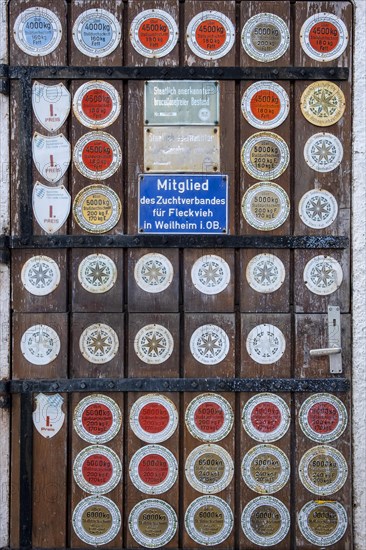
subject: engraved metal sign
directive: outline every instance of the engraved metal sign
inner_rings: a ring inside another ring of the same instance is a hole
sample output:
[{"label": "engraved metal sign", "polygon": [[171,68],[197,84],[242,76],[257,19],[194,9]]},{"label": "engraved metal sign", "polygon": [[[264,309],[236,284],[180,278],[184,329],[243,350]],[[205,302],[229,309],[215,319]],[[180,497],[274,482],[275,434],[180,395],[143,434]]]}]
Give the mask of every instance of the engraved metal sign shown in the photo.
[{"label": "engraved metal sign", "polygon": [[253,177],[260,180],[273,180],[277,178],[287,169],[290,159],[290,155],[288,147],[284,139],[275,133],[267,132],[259,132],[250,136],[243,145],[241,154],[241,158],[244,169]]},{"label": "engraved metal sign", "polygon": [[272,293],[279,289],[282,285],[285,279],[286,274],[285,272],[285,268],[281,260],[275,255],[267,253],[259,254],[253,257],[249,262],[246,269],[246,279],[251,288],[257,292],[264,293]]},{"label": "engraved metal sign", "polygon": [[79,340],[79,348],[84,358],[88,361],[94,364],[104,364],[112,360],[117,354],[119,347],[119,340],[117,334],[110,326],[100,323],[93,324],[86,328],[82,333]]},{"label": "engraved metal sign", "polygon": [[290,475],[290,463],[285,453],[280,449],[274,445],[262,444],[254,447],[249,450],[244,457],[241,465],[242,477],[247,486],[254,491],[261,494],[272,494],[277,492],[283,488],[288,482]]},{"label": "engraved metal sign", "polygon": [[134,271],[134,277],[137,284],[143,291],[150,293],[158,293],[162,292],[168,288],[173,280],[174,272],[173,266],[168,258],[162,254],[158,253],[148,253],[141,257],[136,263]]},{"label": "engraved metal sign", "polygon": [[215,60],[223,57],[232,49],[235,39],[235,27],[229,18],[222,13],[217,11],[209,10],[196,14],[189,23],[187,29],[187,42],[192,52],[200,58],[210,60]]},{"label": "engraved metal sign", "polygon": [[171,437],[176,430],[178,423],[178,415],[177,408],[171,400],[164,396],[156,394],[148,394],[139,398],[132,406],[130,412],[130,425],[132,430],[137,437],[143,441],[149,443],[159,443],[165,441]]},{"label": "engraved metal sign", "polygon": [[316,81],[308,86],[304,91],[301,97],[301,101],[300,105],[303,116],[312,124],[323,127],[333,125],[341,119],[344,113],[346,105],[345,101],[345,97],[341,89],[335,83],[328,81]]},{"label": "engraved metal sign", "polygon": [[74,479],[80,488],[88,493],[101,495],[112,491],[118,484],[121,480],[122,476],[122,466],[117,454],[113,450],[108,447],[100,445],[92,445],[83,449],[76,457],[73,466],[73,473]]},{"label": "engraved metal sign", "polygon": [[185,527],[187,532],[192,539],[199,544],[207,546],[212,546],[220,544],[226,540],[230,534],[233,528],[234,520],[233,513],[229,505],[222,499],[213,495],[207,495],[195,499],[188,507],[185,516]]},{"label": "engraved metal sign", "polygon": [[56,132],[64,123],[69,115],[71,103],[71,95],[63,83],[61,83],[54,85],[47,85],[37,81],[35,81],[32,87],[32,103],[33,111],[38,121],[44,128],[50,132]]},{"label": "engraved metal sign", "polygon": [[160,9],[149,9],[139,13],[132,21],[130,29],[130,37],[131,43],[135,50],[141,55],[147,58],[160,58],[165,56],[173,50],[177,43],[178,39],[178,27],[173,17],[165,11]]},{"label": "engraved metal sign", "polygon": [[257,229],[263,231],[270,231],[278,228],[287,220],[290,209],[290,203],[289,198],[285,190],[277,184],[272,182],[258,182],[247,189],[243,197],[241,206],[243,215],[248,224]]},{"label": "engraved metal sign", "polygon": [[216,365],[225,359],[230,349],[230,343],[229,338],[225,331],[219,326],[211,324],[207,324],[199,327],[192,334],[190,341],[190,350],[194,358],[200,363],[207,365]]},{"label": "engraved metal sign", "polygon": [[241,524],[244,534],[250,541],[259,546],[264,547],[274,546],[282,541],[288,534],[290,527],[290,514],[287,508],[281,501],[274,497],[270,496],[260,496],[250,501],[244,508],[241,519]]},{"label": "engraved metal sign", "polygon": [[285,54],[290,44],[290,34],[287,25],[283,19],[272,13],[260,13],[250,18],[244,25],[241,36],[242,45],[247,54],[252,58],[263,63],[268,63],[277,60]]},{"label": "engraved metal sign", "polygon": [[99,80],[94,80],[85,83],[79,87],[75,93],[73,100],[73,111],[77,119],[85,126],[89,128],[96,129],[106,128],[116,121],[121,111],[121,101],[119,93],[112,84]]},{"label": "engraved metal sign", "polygon": [[136,335],[134,339],[134,350],[139,359],[145,363],[154,365],[163,363],[170,357],[173,352],[174,346],[174,340],[169,330],[163,326],[158,324],[150,324],[141,328]]},{"label": "engraved metal sign", "polygon": [[157,126],[144,128],[144,172],[166,173],[177,172],[199,172],[203,173],[216,172],[220,172],[220,136],[218,127],[193,127]]},{"label": "engraved metal sign", "polygon": [[306,20],[303,25],[300,32],[300,37],[301,45],[304,51],[310,58],[323,62],[328,62],[340,57],[345,50],[347,46],[349,38],[347,29],[343,21],[334,14],[322,12],[313,15]]},{"label": "engraved metal sign", "polygon": [[64,423],[65,415],[61,408],[64,401],[63,397],[59,394],[47,395],[40,393],[35,396],[36,408],[32,415],[33,423],[35,427],[41,436],[48,439],[54,437],[61,429]]},{"label": "engraved metal sign", "polygon": [[212,443],[222,440],[229,434],[232,429],[234,421],[234,414],[231,406],[228,401],[219,394],[205,393],[194,398],[187,407],[185,414],[185,422],[188,430],[192,436],[201,441]]},{"label": "engraved metal sign", "polygon": [[78,270],[78,279],[82,287],[89,292],[98,294],[108,292],[115,284],[117,277],[117,267],[111,258],[104,254],[91,254],[86,257],[80,262]]},{"label": "engraved metal sign", "polygon": [[103,180],[109,178],[117,171],[121,164],[122,154],[120,146],[117,140],[111,135],[105,132],[98,131],[85,134],[79,139],[75,145],[73,153],[73,160],[76,167],[81,174],[87,178],[95,180]]},{"label": "engraved metal sign", "polygon": [[331,546],[341,540],[347,530],[348,520],[347,513],[341,502],[331,501],[311,501],[305,504],[298,514],[298,524],[301,532],[305,539],[312,544],[322,547]]},{"label": "engraved metal sign", "polygon": [[177,479],[178,473],[178,466],[177,461],[173,453],[166,448],[160,445],[146,445],[138,450],[133,456],[130,462],[129,469],[130,478],[134,486],[141,492],[151,495],[162,494],[169,490],[173,486]]},{"label": "engraved metal sign", "polygon": [[32,154],[34,163],[41,176],[51,183],[55,183],[63,177],[69,166],[71,158],[71,145],[62,133],[56,136],[45,136],[35,132],[32,141]]},{"label": "engraved metal sign", "polygon": [[47,365],[56,359],[60,351],[60,340],[56,331],[52,328],[46,325],[32,325],[23,333],[20,345],[22,353],[26,360],[35,365]]},{"label": "engraved metal sign", "polygon": [[348,468],[346,460],[340,451],[332,447],[324,445],[320,445],[310,449],[302,456],[299,466],[299,476],[302,483],[309,491],[317,495],[326,496],[332,495],[343,487],[348,477]]},{"label": "engraved metal sign", "polygon": [[117,193],[107,186],[99,184],[95,184],[86,187],[81,190],[74,199],[73,208],[73,212],[75,220],[82,229],[91,233],[104,233],[109,231],[115,227],[119,220],[121,215],[121,203]]},{"label": "engraved metal sign", "polygon": [[315,294],[323,296],[331,294],[339,288],[343,279],[343,273],[341,265],[333,258],[329,256],[320,255],[311,259],[306,265],[304,269],[303,278],[305,284],[309,290]]},{"label": "engraved metal sign", "polygon": [[242,113],[244,117],[250,125],[256,128],[264,130],[272,129],[282,124],[286,119],[289,113],[289,98],[287,93],[282,86],[274,82],[268,81],[258,81],[248,87],[243,94],[241,106]]},{"label": "engraved metal sign", "polygon": [[234,463],[229,453],[223,448],[214,444],[205,444],[197,447],[190,453],[186,460],[185,467],[185,471],[186,477],[190,485],[199,492],[207,494],[213,494],[223,491],[230,483],[234,474]]},{"label": "engraved metal sign", "polygon": [[246,343],[247,352],[254,361],[261,364],[272,364],[280,360],[284,353],[286,348],[286,341],[284,335],[276,326],[268,324],[260,324],[255,327],[249,332]]},{"label": "engraved metal sign", "polygon": [[73,422],[73,426],[77,434],[85,441],[91,443],[102,444],[111,441],[118,433],[121,427],[122,419],[121,411],[115,401],[108,396],[97,394],[93,394],[82,399],[75,408]]},{"label": "engraved metal sign", "polygon": [[305,400],[300,409],[298,416],[300,426],[304,434],[310,439],[317,442],[326,443],[332,442],[340,437],[346,429],[348,421],[348,417],[347,410],[343,402],[338,398],[331,394],[322,393],[312,395]]},{"label": "engraved metal sign", "polygon": [[138,225],[140,233],[159,234],[221,234],[228,232],[228,177],[223,175],[204,175],[200,174],[180,175],[173,174],[155,175],[144,174],[139,177],[139,202]]},{"label": "engraved metal sign", "polygon": [[333,223],[338,214],[338,204],[336,198],[329,192],[325,190],[321,190],[313,189],[304,194],[299,203],[298,212],[299,210],[299,215],[304,224],[315,229],[322,229],[327,227]]},{"label": "engraved metal sign", "polygon": [[318,172],[330,172],[339,166],[343,158],[343,147],[341,141],[334,135],[329,133],[321,132],[310,137],[306,143],[304,149],[304,156],[305,160],[310,167],[311,168]]},{"label": "engraved metal sign", "polygon": [[198,258],[194,264],[191,271],[191,277],[193,285],[203,294],[212,295],[218,294],[224,291],[230,283],[231,274],[229,264],[221,257],[216,255],[210,254]]},{"label": "engraved metal sign", "polygon": [[175,535],[177,530],[178,524],[177,516],[172,506],[162,500],[150,498],[141,501],[135,505],[130,514],[128,520],[129,531],[136,542],[146,548],[159,548],[169,543]]},{"label": "engraved metal sign", "polygon": [[79,539],[86,543],[94,546],[98,546],[106,544],[112,541],[117,535],[120,530],[121,524],[121,516],[117,505],[110,499],[101,495],[96,496],[89,496],[78,503],[74,510],[72,518],[72,522],[74,530]]},{"label": "engraved metal sign", "polygon": [[248,435],[257,441],[269,443],[279,440],[286,434],[289,428],[291,419],[290,411],[288,406],[284,400],[276,394],[266,393],[261,393],[254,396],[247,401],[243,407],[242,418],[243,427]]},{"label": "engraved metal sign", "polygon": [[49,187],[37,181],[33,189],[32,200],[32,207],[36,220],[42,229],[49,234],[57,232],[64,224],[69,216],[71,205],[71,196],[63,185],[56,187]]},{"label": "engraved metal sign", "polygon": [[36,296],[44,296],[49,294],[55,290],[58,287],[61,277],[59,268],[56,262],[51,258],[47,256],[34,256],[26,261],[22,268],[21,275],[22,284],[27,291]]},{"label": "engraved metal sign", "polygon": [[13,32],[14,39],[17,45],[22,51],[31,56],[44,56],[54,51],[60,43],[62,35],[62,28],[60,20],[54,12],[42,6],[40,7],[36,6],[27,9],[21,12],[15,20]]},{"label": "engraved metal sign", "polygon": [[121,28],[120,24],[114,15],[106,10],[99,8],[86,10],[79,15],[74,24],[72,31],[73,40],[78,50],[85,55],[90,57],[97,58],[105,57],[114,51],[120,42],[121,38]]},{"label": "engraved metal sign", "polygon": [[213,81],[187,80],[183,81],[175,80],[152,80],[145,82],[144,93],[144,109],[145,125],[156,125],[166,126],[175,125],[196,125],[207,126],[218,125],[220,120],[220,86],[218,81]]}]

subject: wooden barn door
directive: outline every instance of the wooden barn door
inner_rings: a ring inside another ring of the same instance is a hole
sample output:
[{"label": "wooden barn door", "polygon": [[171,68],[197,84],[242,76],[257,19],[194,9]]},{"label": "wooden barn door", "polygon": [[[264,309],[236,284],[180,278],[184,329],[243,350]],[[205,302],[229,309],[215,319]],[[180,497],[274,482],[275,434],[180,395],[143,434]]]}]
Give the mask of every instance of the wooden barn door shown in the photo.
[{"label": "wooden barn door", "polygon": [[352,544],[350,255],[352,8],[350,1],[118,0],[9,0],[10,64],[1,68],[11,99],[11,234],[2,241],[10,251],[12,280],[12,380],[5,386],[12,394],[11,548],[197,548],[208,547],[248,550],[255,548],[351,550]]}]

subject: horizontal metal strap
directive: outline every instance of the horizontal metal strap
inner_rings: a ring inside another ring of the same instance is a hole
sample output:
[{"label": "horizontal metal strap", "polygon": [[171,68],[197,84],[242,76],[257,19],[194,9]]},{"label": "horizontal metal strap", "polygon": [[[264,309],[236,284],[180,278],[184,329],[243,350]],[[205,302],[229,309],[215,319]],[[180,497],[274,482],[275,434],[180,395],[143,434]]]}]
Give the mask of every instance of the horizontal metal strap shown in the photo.
[{"label": "horizontal metal strap", "polygon": [[141,391],[156,392],[166,391],[179,392],[198,392],[205,391],[228,392],[330,392],[344,392],[350,390],[350,383],[348,379],[341,378],[325,379],[296,379],[282,378],[278,379],[244,378],[185,378],[138,378],[116,379],[82,378],[84,379],[42,380],[22,380],[0,381],[0,393],[14,393],[57,392],[67,393],[78,392],[137,392]]}]

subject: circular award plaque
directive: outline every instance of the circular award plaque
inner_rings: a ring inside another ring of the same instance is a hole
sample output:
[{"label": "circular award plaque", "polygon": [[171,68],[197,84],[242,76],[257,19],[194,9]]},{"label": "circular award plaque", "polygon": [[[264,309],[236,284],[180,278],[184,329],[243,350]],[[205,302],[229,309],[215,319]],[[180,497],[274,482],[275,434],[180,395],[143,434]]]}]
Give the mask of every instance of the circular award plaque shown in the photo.
[{"label": "circular award plaque", "polygon": [[115,227],[119,220],[121,215],[121,203],[117,193],[107,186],[98,184],[94,184],[86,187],[81,190],[74,199],[73,210],[74,217],[79,226],[86,231],[92,233],[104,233],[109,231]]},{"label": "circular award plaque", "polygon": [[269,81],[258,81],[247,88],[242,97],[241,109],[244,117],[250,125],[256,128],[264,130],[272,129],[282,124],[286,119],[289,113],[289,98],[283,87],[276,83]]},{"label": "circular award plaque", "polygon": [[205,546],[212,546],[220,544],[226,540],[232,531],[234,520],[233,514],[229,505],[222,499],[216,496],[202,496],[193,501],[188,507],[185,516],[185,528],[190,537],[196,542]]},{"label": "circular award plaque", "polygon": [[105,57],[114,51],[120,42],[121,38],[121,27],[115,16],[111,13],[103,9],[96,8],[84,11],[78,16],[74,24],[72,32],[74,42],[78,50],[83,54],[90,57],[97,58]]},{"label": "circular award plaque", "polygon": [[129,516],[128,522],[130,533],[136,542],[146,548],[159,548],[170,542],[176,533],[178,524],[177,516],[173,508],[167,503],[158,499],[147,499],[139,502],[132,510]]},{"label": "circular award plaque", "polygon": [[94,394],[86,397],[81,400],[76,407],[74,412],[73,425],[76,432],[83,440],[91,443],[102,444],[111,441],[118,433],[121,427],[122,417],[120,409],[114,400],[107,396],[98,394]]},{"label": "circular award plaque", "polygon": [[112,360],[116,355],[119,348],[119,340],[115,331],[109,326],[105,324],[98,323],[88,326],[82,333],[79,340],[79,348],[84,358],[91,363],[96,364],[104,364]]},{"label": "circular award plaque", "polygon": [[121,463],[116,453],[106,446],[97,445],[93,445],[83,449],[75,458],[73,469],[74,478],[78,486],[83,490],[89,493],[96,494],[104,494],[113,490],[121,480],[122,474],[122,468]]},{"label": "circular award plaque", "polygon": [[311,168],[318,172],[325,173],[332,171],[339,166],[343,158],[343,147],[339,139],[334,135],[329,133],[321,132],[310,137],[306,143],[304,149],[304,156],[305,160],[310,167]]},{"label": "circular award plaque", "polygon": [[313,189],[307,192],[300,200],[298,209],[299,211],[299,215],[304,224],[315,229],[322,229],[327,227],[333,223],[337,216],[338,212],[338,205],[334,196],[329,191]]},{"label": "circular award plaque", "polygon": [[290,35],[289,30],[284,20],[278,16],[272,13],[260,13],[250,18],[244,25],[241,36],[242,45],[247,54],[252,58],[260,62],[268,63],[277,60],[285,54],[290,44]]},{"label": "circular award plaque", "polygon": [[199,492],[207,494],[214,494],[222,491],[229,485],[233,477],[234,471],[234,466],[232,458],[226,450],[219,446],[214,444],[207,444],[199,446],[192,451],[186,459],[185,470],[186,477],[191,486]]},{"label": "circular award plaque", "polygon": [[242,148],[241,154],[241,158],[244,169],[254,178],[261,180],[273,180],[279,177],[288,167],[290,155],[288,147],[284,139],[275,133],[267,132],[258,132],[247,139]]},{"label": "circular award plaque", "polygon": [[288,509],[281,501],[274,497],[270,496],[260,496],[250,501],[245,507],[242,514],[241,521],[242,528],[245,535],[250,541],[262,547],[266,547],[273,546],[279,543],[287,536],[290,526],[290,515]]},{"label": "circular award plaque", "polygon": [[23,333],[20,345],[22,353],[26,360],[35,365],[47,365],[56,359],[60,351],[60,340],[58,335],[54,329],[46,325],[37,324],[30,327]]},{"label": "circular award plaque", "polygon": [[303,506],[298,515],[298,524],[301,532],[305,539],[314,545],[323,547],[335,545],[344,535],[346,531],[348,522],[347,513],[341,503],[334,501],[310,501]]},{"label": "circular award plaque", "polygon": [[117,267],[111,258],[103,254],[94,254],[86,256],[80,263],[78,270],[78,279],[82,287],[87,291],[91,293],[104,293],[110,290],[114,285],[117,278]]},{"label": "circular award plaque", "polygon": [[207,393],[199,395],[192,400],[187,407],[185,415],[185,420],[187,428],[191,435],[199,440],[212,443],[224,439],[230,432],[233,426],[234,418],[234,414],[231,406],[228,401],[218,394]]},{"label": "circular award plaque", "polygon": [[78,503],[73,512],[72,522],[74,530],[79,539],[88,544],[95,546],[103,545],[112,541],[117,535],[121,526],[121,518],[119,510],[116,504],[111,500],[104,496],[89,496]]},{"label": "circular award plaque", "polygon": [[178,28],[176,23],[172,16],[164,10],[158,9],[149,9],[140,13],[133,19],[130,29],[130,37],[131,43],[135,50],[141,55],[148,58],[160,58],[165,56],[172,51],[177,43],[178,37]]},{"label": "circular award plaque", "polygon": [[137,284],[143,291],[150,293],[158,293],[162,292],[168,288],[173,280],[174,272],[172,264],[168,258],[162,254],[158,253],[148,253],[141,257],[136,263],[134,271],[134,277]]},{"label": "circular award plaque", "polygon": [[191,269],[191,279],[193,284],[197,290],[204,294],[213,295],[220,293],[226,289],[230,282],[231,274],[229,265],[224,259],[216,255],[210,254],[198,258]]},{"label": "circular award plaque", "polygon": [[272,293],[279,289],[282,285],[285,279],[285,268],[282,262],[278,257],[272,254],[264,253],[254,256],[248,263],[246,271],[246,279],[251,288],[257,292],[264,293]]},{"label": "circular award plaque", "polygon": [[95,131],[83,135],[77,142],[74,147],[73,156],[74,163],[79,172],[88,179],[99,180],[103,180],[109,178],[117,171],[121,164],[122,154],[121,149],[116,139],[111,135],[105,132]]},{"label": "circular award plaque", "polygon": [[21,275],[21,280],[24,287],[30,294],[37,296],[45,296],[53,292],[58,287],[61,277],[59,268],[56,262],[51,258],[47,256],[34,256],[26,261],[22,268]]},{"label": "circular award plaque", "polygon": [[303,279],[306,286],[312,293],[323,296],[331,294],[339,288],[343,279],[343,273],[341,265],[333,257],[320,255],[311,259],[304,268]]},{"label": "circular award plaque", "polygon": [[346,429],[348,420],[347,410],[343,402],[334,395],[325,393],[311,395],[305,400],[299,411],[299,420],[300,426],[304,434],[310,439],[317,442],[326,443],[332,442],[341,436]]},{"label": "circular award plaque", "polygon": [[291,419],[289,407],[283,399],[275,394],[267,393],[256,394],[246,402],[243,408],[242,419],[243,427],[248,435],[257,441],[269,443],[279,440],[286,434],[289,428]]},{"label": "circular award plaque", "polygon": [[154,365],[163,363],[172,355],[174,347],[174,341],[172,336],[168,329],[161,325],[155,324],[150,324],[141,328],[136,335],[134,341],[134,350],[139,359],[145,363]]},{"label": "circular award plaque", "polygon": [[141,492],[151,495],[164,493],[170,489],[176,481],[178,474],[178,466],[177,461],[173,453],[161,445],[148,445],[139,449],[133,456],[130,462],[129,469],[130,478],[134,486]]},{"label": "circular award plaque", "polygon": [[229,18],[222,13],[217,11],[208,10],[197,14],[189,23],[187,29],[187,43],[194,54],[203,59],[214,60],[224,57],[232,48],[235,40],[235,27]]},{"label": "circular award plaque", "polygon": [[132,430],[137,437],[143,441],[149,443],[160,443],[170,438],[174,433],[178,424],[178,414],[176,406],[171,400],[164,396],[156,394],[148,394],[139,398],[132,406],[130,412],[130,425]]},{"label": "circular award plaque", "polygon": [[42,6],[38,7],[31,7],[21,12],[15,20],[13,32],[14,39],[18,47],[27,54],[34,57],[39,56],[44,56],[54,51],[60,43],[62,36],[62,28],[60,20],[54,12]]},{"label": "circular award plaque", "polygon": [[285,222],[288,217],[290,209],[290,203],[289,198],[285,190],[280,186],[272,182],[258,182],[247,189],[243,197],[241,206],[243,215],[248,224],[256,229],[263,231],[270,231],[279,227]]},{"label": "circular award plaque", "polygon": [[277,492],[285,486],[289,479],[290,475],[290,463],[285,453],[275,445],[261,444],[249,450],[244,457],[242,463],[242,476],[244,481],[249,488],[258,493],[265,494],[272,494]]},{"label": "circular award plaque", "polygon": [[284,353],[286,348],[286,341],[284,336],[280,329],[273,325],[266,324],[256,325],[249,333],[246,342],[247,352],[254,361],[261,364],[272,364],[280,360]]},{"label": "circular award plaque", "polygon": [[112,84],[99,80],[95,80],[87,82],[79,87],[75,93],[73,100],[73,110],[77,119],[85,126],[96,130],[110,126],[119,116],[121,109],[121,100],[118,92]]},{"label": "circular award plaque", "polygon": [[229,351],[230,345],[229,339],[226,333],[222,328],[212,324],[199,326],[192,334],[190,341],[190,350],[194,358],[199,362],[206,365],[216,365],[225,359]]},{"label": "circular award plaque", "polygon": [[303,115],[308,121],[314,125],[323,127],[333,125],[343,116],[345,109],[345,97],[341,89],[335,84],[329,81],[316,81],[308,86],[304,91],[301,97],[301,110]]},{"label": "circular award plaque", "polygon": [[317,495],[324,496],[329,496],[340,490],[346,482],[348,475],[348,467],[344,456],[336,449],[332,447],[324,445],[320,445],[310,449],[302,456],[299,466],[299,476],[302,483],[309,491]]},{"label": "circular award plaque", "polygon": [[341,56],[347,46],[349,37],[346,26],[340,18],[333,14],[324,12],[314,14],[305,21],[300,31],[300,37],[301,45],[305,53],[311,58],[318,61],[325,62],[331,61]]}]

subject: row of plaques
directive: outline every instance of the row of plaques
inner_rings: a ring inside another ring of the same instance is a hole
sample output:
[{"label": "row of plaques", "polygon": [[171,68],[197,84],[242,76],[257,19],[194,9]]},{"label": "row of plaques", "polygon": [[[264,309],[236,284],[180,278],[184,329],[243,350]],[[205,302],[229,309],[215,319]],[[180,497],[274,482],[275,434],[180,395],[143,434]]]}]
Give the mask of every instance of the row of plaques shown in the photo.
[{"label": "row of plaques", "polygon": [[[77,18],[72,28],[72,36],[75,47],[84,55],[93,58],[102,58],[109,55],[120,45],[122,34],[121,24],[113,14],[101,7],[83,11]],[[227,16],[218,11],[206,10],[194,16],[188,24],[186,31],[186,37],[189,48],[197,57],[206,60],[217,60],[228,54],[235,44],[235,25]],[[290,33],[286,22],[280,17],[272,13],[263,12],[256,15],[247,20],[241,32],[241,44],[248,56],[262,63],[269,63],[281,58],[287,51],[290,45]],[[177,44],[179,36],[177,22],[169,13],[160,9],[149,9],[138,14],[132,21],[129,32],[130,42],[137,53],[147,58],[161,58],[170,53]],[[37,57],[51,54],[58,46],[62,37],[62,24],[55,13],[44,7],[30,7],[19,14],[14,24],[13,35],[17,46],[28,55]],[[346,49],[349,39],[347,28],[342,20],[332,13],[321,12],[313,15],[305,21],[300,31],[300,43],[305,54],[316,61],[329,62],[341,56]]]}]

